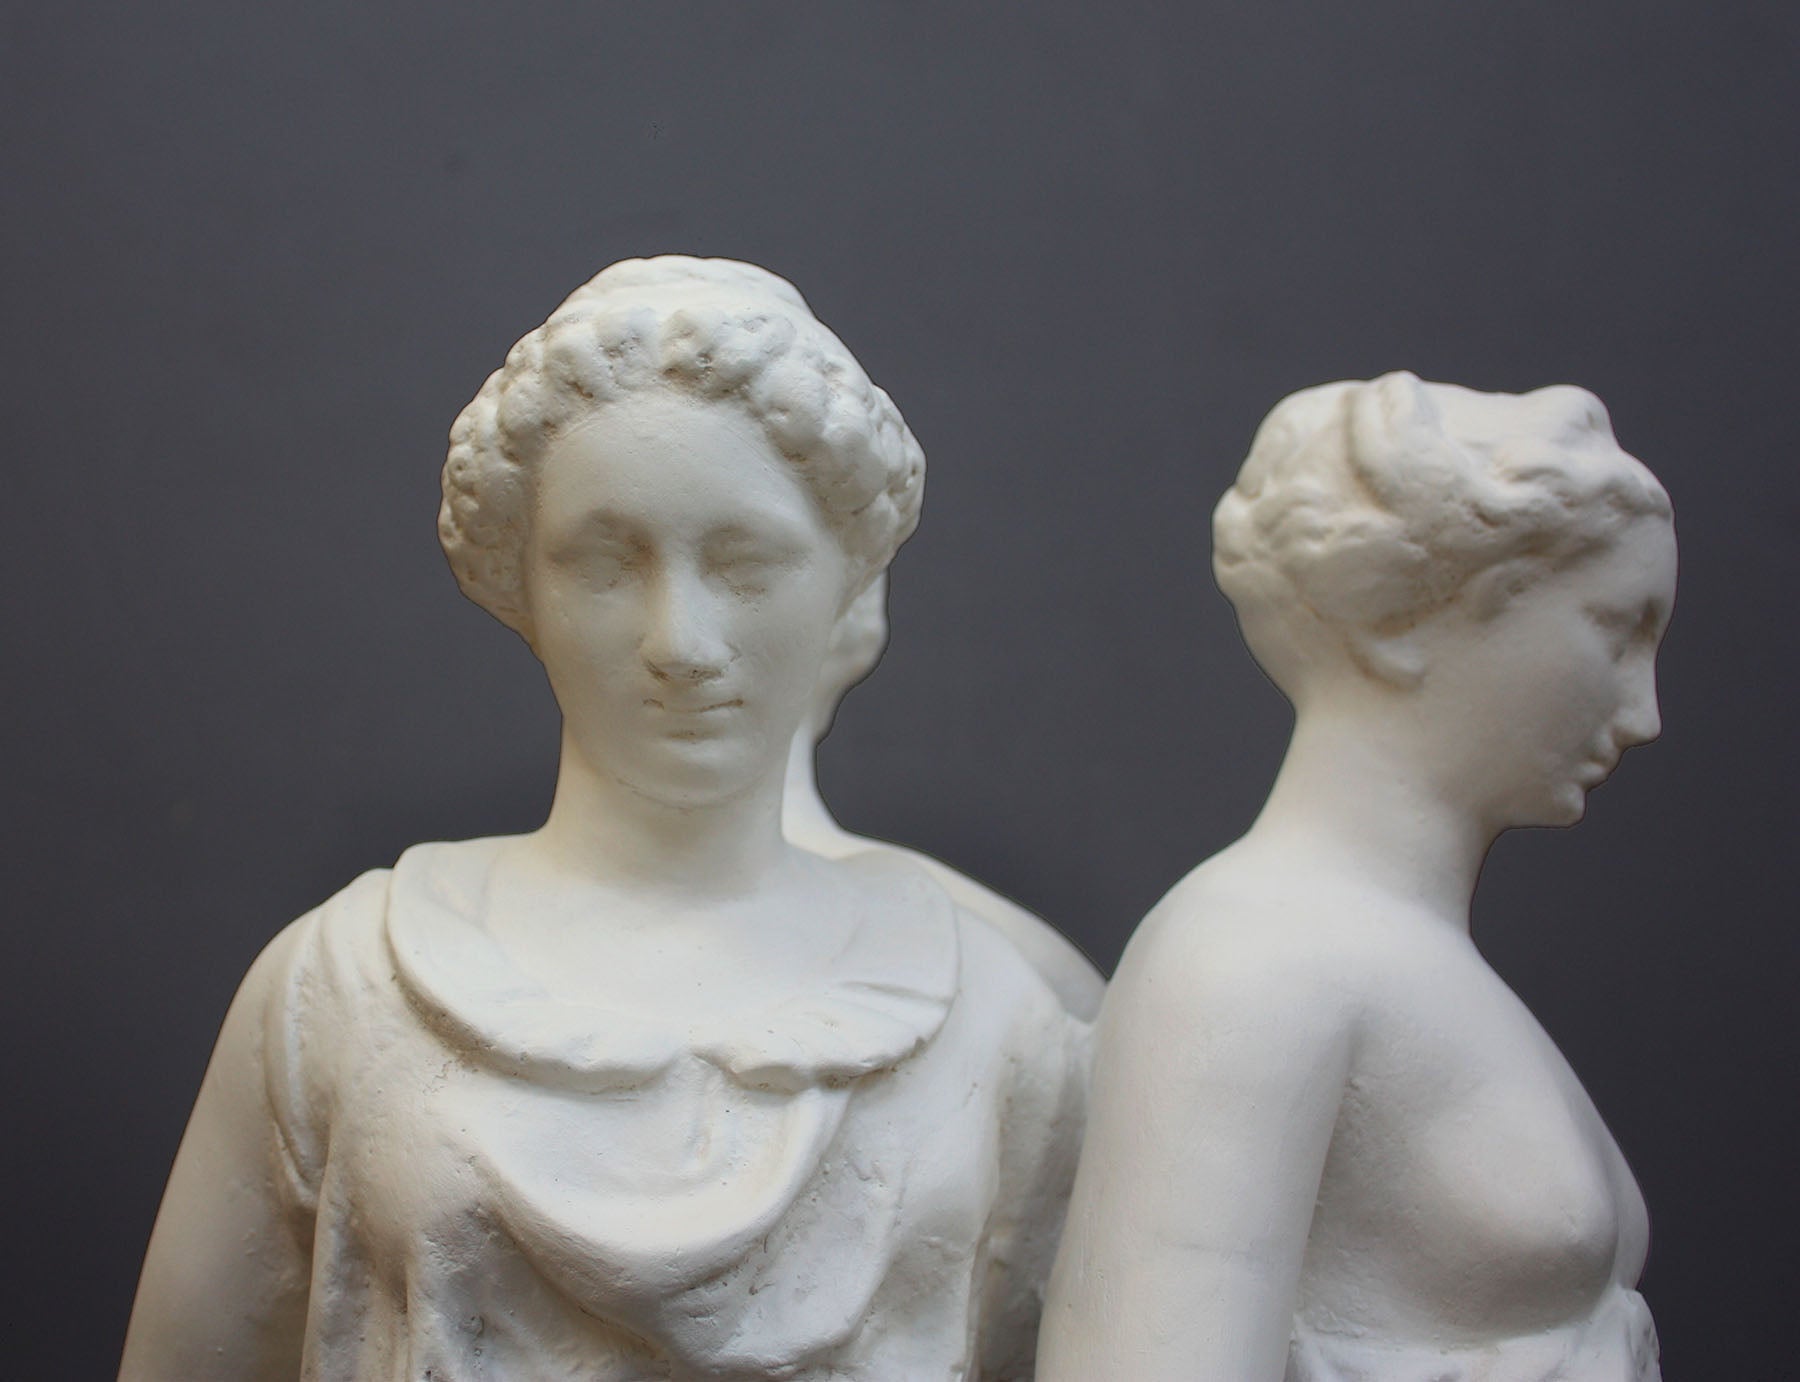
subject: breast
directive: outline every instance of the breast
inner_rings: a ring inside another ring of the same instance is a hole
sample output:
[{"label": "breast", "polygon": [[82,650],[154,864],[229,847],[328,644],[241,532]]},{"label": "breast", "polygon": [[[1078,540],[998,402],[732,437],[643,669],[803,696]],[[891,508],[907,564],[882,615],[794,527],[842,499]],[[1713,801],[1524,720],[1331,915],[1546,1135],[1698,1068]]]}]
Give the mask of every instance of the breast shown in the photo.
[{"label": "breast", "polygon": [[1463,1311],[1490,1329],[1558,1322],[1586,1309],[1609,1286],[1618,1249],[1619,1217],[1612,1179],[1605,1159],[1554,1090],[1542,1088],[1488,1087],[1434,1120],[1417,1142],[1415,1206],[1419,1223],[1431,1229],[1426,1259],[1444,1311]]},{"label": "breast", "polygon": [[1306,1295],[1321,1316],[1403,1336],[1490,1339],[1554,1328],[1589,1313],[1615,1279],[1621,1232],[1620,1201],[1604,1131],[1576,1085],[1571,1100],[1558,1077],[1535,1061],[1508,1061],[1504,1073],[1480,1069],[1473,1056],[1455,1052],[1458,1078],[1445,1081],[1417,1065],[1354,1089],[1332,1147],[1309,1246]]}]

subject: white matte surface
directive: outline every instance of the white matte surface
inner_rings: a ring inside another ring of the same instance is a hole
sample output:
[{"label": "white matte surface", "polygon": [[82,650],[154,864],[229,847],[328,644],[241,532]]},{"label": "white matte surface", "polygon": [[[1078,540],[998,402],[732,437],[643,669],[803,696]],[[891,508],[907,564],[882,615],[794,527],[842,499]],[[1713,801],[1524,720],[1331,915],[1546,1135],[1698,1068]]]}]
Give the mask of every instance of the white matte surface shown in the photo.
[{"label": "white matte surface", "polygon": [[1216,520],[1217,570],[1254,653],[1297,706],[1292,745],[1266,807],[1249,834],[1179,883],[1138,928],[1104,1002],[1089,1134],[1045,1315],[1042,1382],[1553,1382],[1654,1382],[1655,1335],[1636,1285],[1647,1247],[1646,1211],[1630,1171],[1573,1072],[1523,1005],[1484,962],[1468,936],[1469,902],[1486,849],[1509,826],[1572,823],[1625,749],[1659,732],[1653,661],[1674,595],[1675,547],[1666,498],[1647,471],[1617,449],[1599,402],[1574,388],[1489,396],[1400,376],[1298,394],[1273,412]]},{"label": "white matte surface", "polygon": [[529,640],[565,715],[561,769],[549,821],[530,836],[417,846],[287,928],[256,962],[229,1012],[172,1174],[140,1283],[121,1376],[134,1382],[279,1379],[596,1382],[1029,1378],[1040,1304],[1079,1142],[1089,1033],[1012,941],[964,908],[920,864],[869,849],[841,862],[788,844],[780,826],[789,746],[806,720],[836,625],[913,526],[923,460],[898,414],[786,284],[749,266],[671,258],[614,265],[519,345],[458,423],[446,472],[443,538],[464,590]]}]

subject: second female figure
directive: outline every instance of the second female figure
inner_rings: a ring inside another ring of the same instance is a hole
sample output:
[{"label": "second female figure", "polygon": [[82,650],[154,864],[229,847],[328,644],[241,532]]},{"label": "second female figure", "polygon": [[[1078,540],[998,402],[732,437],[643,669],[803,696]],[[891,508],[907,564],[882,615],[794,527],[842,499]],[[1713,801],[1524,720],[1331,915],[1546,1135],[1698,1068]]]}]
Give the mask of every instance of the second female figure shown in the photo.
[{"label": "second female figure", "polygon": [[1668,498],[1649,471],[1617,446],[1600,402],[1577,388],[1485,395],[1400,374],[1304,391],[1275,408],[1215,518],[1216,570],[1256,658],[1296,706],[1294,738],[1267,805],[1248,835],[1178,883],[1134,936],[1102,1009],[1093,1119],[1045,1319],[1044,1382],[1655,1382],[1655,1332],[1635,1286],[1645,1258],[1648,1222],[1635,1180],[1579,1081],[1530,1013],[1476,952],[1468,933],[1470,901],[1487,848],[1508,827],[1572,824],[1625,750],[1659,732],[1653,661],[1674,597],[1675,545]]}]

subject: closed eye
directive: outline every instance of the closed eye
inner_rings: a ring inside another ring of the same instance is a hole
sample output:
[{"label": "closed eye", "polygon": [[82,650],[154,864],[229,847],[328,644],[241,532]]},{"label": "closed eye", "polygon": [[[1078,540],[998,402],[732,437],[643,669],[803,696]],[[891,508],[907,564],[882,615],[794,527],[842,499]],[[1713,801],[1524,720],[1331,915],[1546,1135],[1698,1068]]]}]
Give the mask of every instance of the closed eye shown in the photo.
[{"label": "closed eye", "polygon": [[799,552],[790,546],[755,540],[745,535],[733,534],[713,544],[706,554],[706,569],[733,589],[746,593],[761,592],[778,573],[792,567],[799,559]]},{"label": "closed eye", "polygon": [[1636,608],[1628,608],[1596,605],[1588,607],[1587,614],[1606,637],[1615,657],[1622,657],[1635,646],[1654,646],[1661,636],[1666,620],[1666,615],[1659,602],[1653,599]]},{"label": "closed eye", "polygon": [[1586,612],[1593,624],[1604,636],[1612,656],[1621,658],[1634,641],[1639,625],[1640,610],[1610,605],[1589,605]]},{"label": "closed eye", "polygon": [[556,545],[548,552],[551,562],[571,574],[592,589],[609,589],[649,565],[650,552],[641,540],[608,524],[599,523],[589,525]]}]

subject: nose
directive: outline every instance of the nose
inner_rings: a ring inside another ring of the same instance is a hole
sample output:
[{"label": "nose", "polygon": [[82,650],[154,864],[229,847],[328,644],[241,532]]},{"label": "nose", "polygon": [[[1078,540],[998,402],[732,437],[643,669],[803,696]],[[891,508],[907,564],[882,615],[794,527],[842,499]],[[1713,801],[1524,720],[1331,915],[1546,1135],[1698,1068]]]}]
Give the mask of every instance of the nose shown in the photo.
[{"label": "nose", "polygon": [[654,585],[640,652],[646,664],[657,680],[703,682],[719,677],[733,656],[724,630],[718,604],[695,574],[666,569]]},{"label": "nose", "polygon": [[1661,730],[1660,710],[1653,667],[1647,666],[1642,674],[1633,679],[1630,695],[1622,705],[1613,727],[1615,738],[1621,749],[1648,743],[1657,738]]}]

